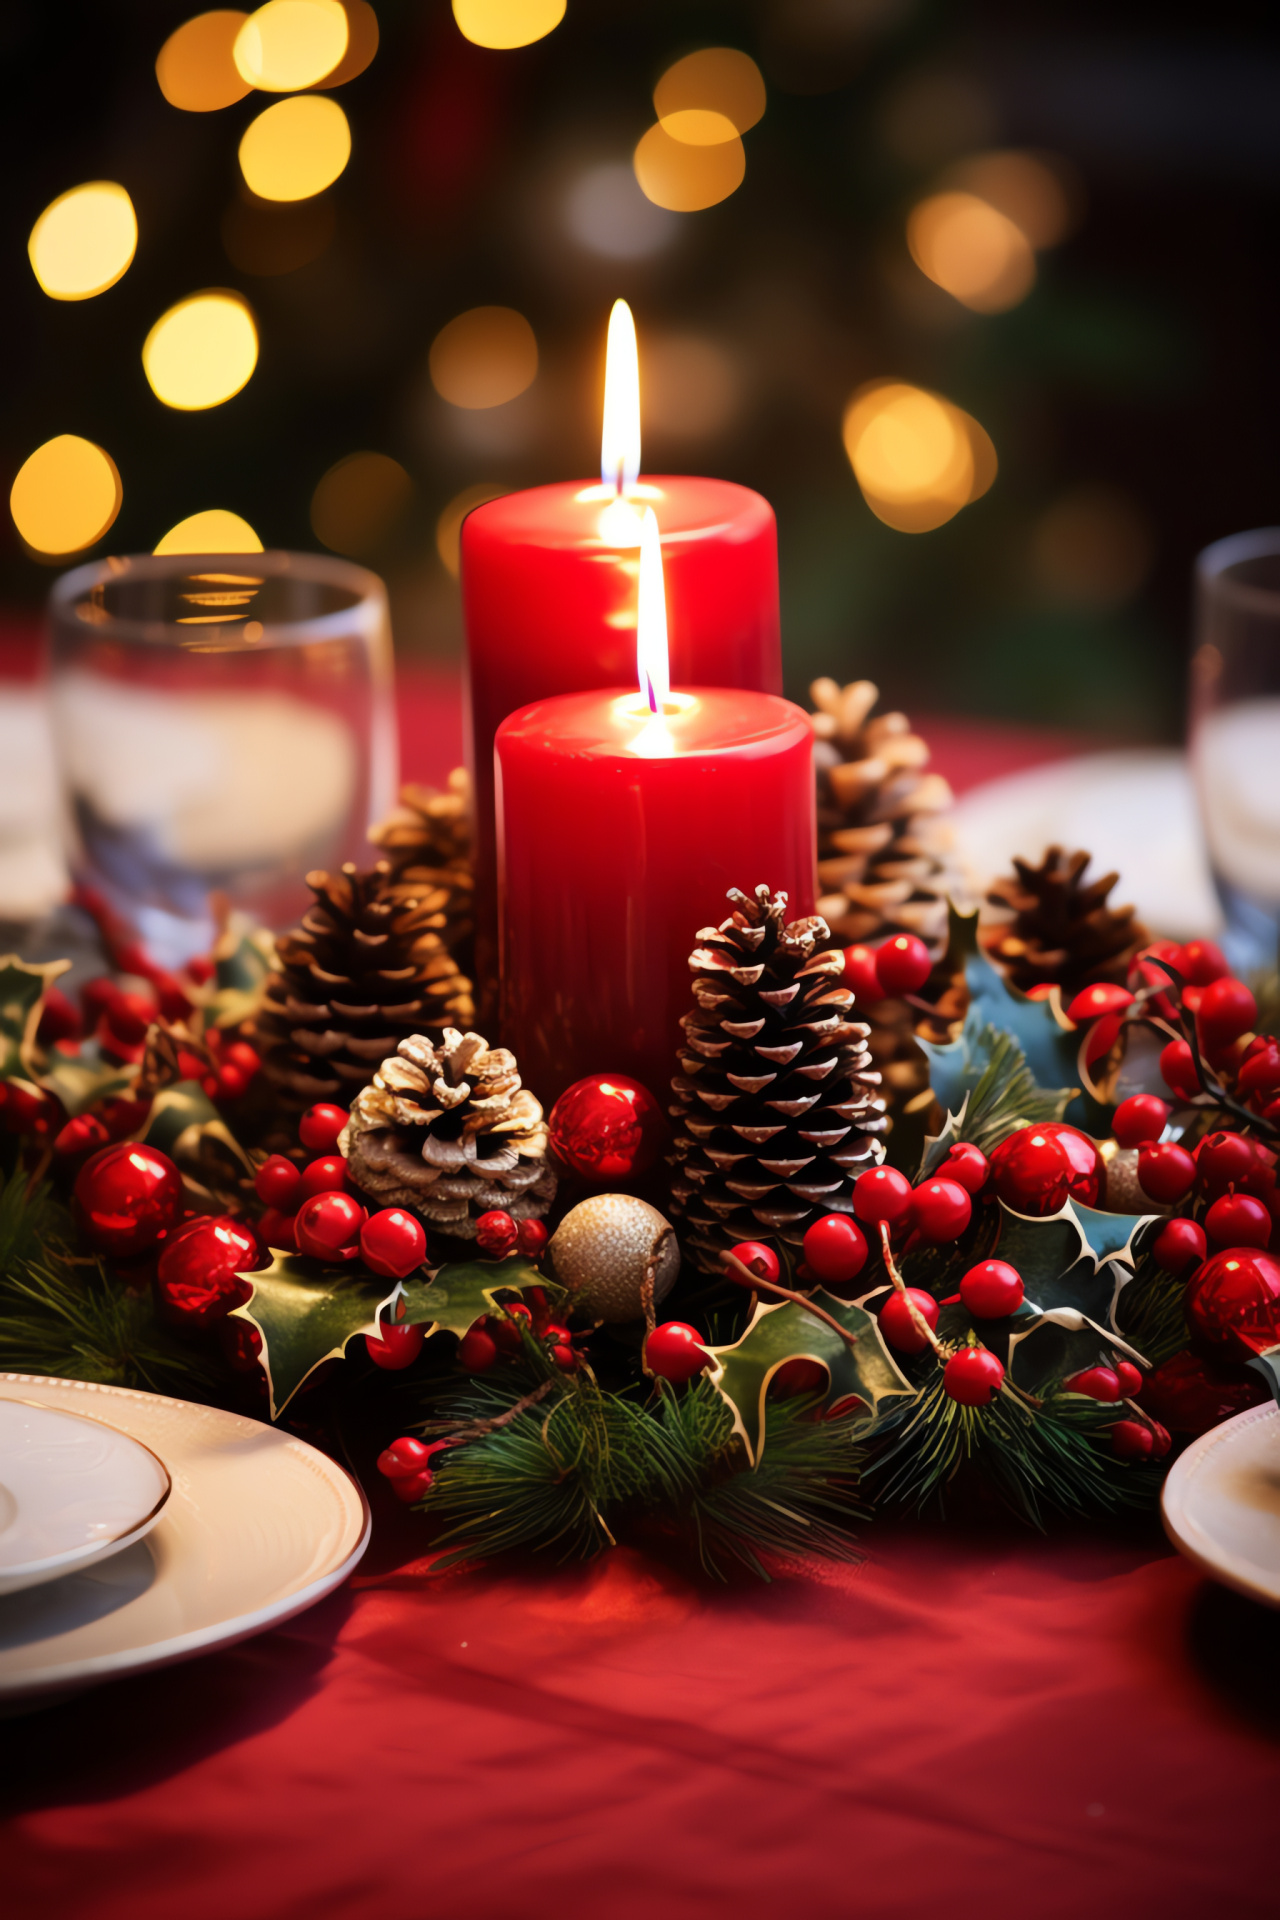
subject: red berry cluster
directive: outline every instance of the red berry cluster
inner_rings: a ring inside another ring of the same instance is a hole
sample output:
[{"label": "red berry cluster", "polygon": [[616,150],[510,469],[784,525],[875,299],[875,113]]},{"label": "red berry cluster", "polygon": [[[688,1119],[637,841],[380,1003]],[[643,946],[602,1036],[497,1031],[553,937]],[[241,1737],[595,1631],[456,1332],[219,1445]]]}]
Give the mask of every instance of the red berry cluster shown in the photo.
[{"label": "red berry cluster", "polygon": [[398,1499],[407,1504],[422,1499],[432,1483],[433,1473],[430,1460],[447,1444],[443,1441],[427,1444],[410,1435],[394,1440],[379,1456],[376,1463],[379,1472],[389,1481],[392,1491]]},{"label": "red berry cluster", "polygon": [[502,1260],[517,1252],[536,1261],[545,1249],[549,1237],[543,1221],[530,1219],[517,1223],[509,1213],[503,1210],[491,1210],[480,1216],[476,1223],[476,1239],[480,1251],[493,1259]]},{"label": "red berry cluster", "polygon": [[[401,1281],[425,1262],[427,1237],[418,1218],[394,1206],[371,1214],[351,1191],[338,1142],[349,1118],[345,1109],[324,1102],[306,1110],[298,1124],[299,1143],[312,1157],[303,1167],[281,1154],[269,1155],[255,1174],[255,1189],[266,1210],[258,1221],[258,1232],[268,1245],[333,1263],[361,1259],[375,1274]],[[391,1352],[408,1355],[393,1364],[407,1365],[421,1345],[420,1333],[414,1348],[415,1329],[386,1327],[376,1358],[386,1366]]]},{"label": "red berry cluster", "polygon": [[892,937],[877,948],[856,944],[844,950],[843,984],[854,992],[856,1005],[864,1006],[877,1003],[887,997],[898,997],[918,992],[928,979],[933,963],[927,947],[917,936],[904,934]]},{"label": "red berry cluster", "polygon": [[573,1334],[565,1324],[554,1319],[542,1287],[530,1287],[523,1299],[506,1302],[501,1312],[477,1321],[461,1339],[457,1354],[458,1363],[465,1372],[486,1373],[504,1357],[515,1358],[523,1353],[526,1335],[540,1343],[556,1366],[568,1373],[579,1365],[579,1356],[573,1346]]}]

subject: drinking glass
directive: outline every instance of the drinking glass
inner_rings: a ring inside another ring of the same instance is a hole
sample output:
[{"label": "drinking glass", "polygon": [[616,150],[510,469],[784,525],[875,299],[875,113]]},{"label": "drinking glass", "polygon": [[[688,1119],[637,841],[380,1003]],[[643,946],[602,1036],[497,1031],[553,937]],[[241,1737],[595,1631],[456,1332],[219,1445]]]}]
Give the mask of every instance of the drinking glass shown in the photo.
[{"label": "drinking glass", "polygon": [[1225,952],[1236,970],[1276,966],[1280,924],[1280,528],[1238,534],[1209,546],[1198,558],[1196,574],[1196,643],[1191,665],[1189,745],[1212,872],[1226,921]]},{"label": "drinking glass", "polygon": [[74,872],[125,914],[164,963],[174,965],[211,944],[214,892],[274,930],[291,924],[310,899],[303,877],[309,869],[368,859],[367,829],[393,802],[396,786],[391,640],[385,588],[375,574],[329,556],[268,553],[213,556],[172,555],[112,558],[75,569],[58,580],[50,599],[51,705]]}]

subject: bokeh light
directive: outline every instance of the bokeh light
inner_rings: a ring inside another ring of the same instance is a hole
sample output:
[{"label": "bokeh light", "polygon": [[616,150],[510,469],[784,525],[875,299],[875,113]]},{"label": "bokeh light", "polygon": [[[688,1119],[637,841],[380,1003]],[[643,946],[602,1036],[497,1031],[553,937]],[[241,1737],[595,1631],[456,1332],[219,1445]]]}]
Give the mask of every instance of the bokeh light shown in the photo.
[{"label": "bokeh light", "polygon": [[404,468],[390,456],[374,451],[358,451],[343,458],[327,471],[313,492],[310,515],[312,528],[320,542],[336,552],[359,558],[373,554],[397,531],[413,499],[413,482]]},{"label": "bokeh light", "polygon": [[533,43],[549,34],[559,25],[566,12],[566,0],[453,0],[454,19],[464,37],[475,44],[492,49],[513,49]]},{"label": "bokeh light", "polygon": [[507,307],[489,306],[468,310],[448,323],[433,340],[429,357],[430,378],[438,394],[452,405],[469,410],[497,407],[517,397],[531,385],[538,371],[538,348],[532,328],[524,316]]},{"label": "bokeh light", "polygon": [[208,509],[188,516],[171,528],[152,550],[156,554],[195,554],[212,555],[263,551],[263,544],[254,529],[243,517],[225,509]]},{"label": "bokeh light", "polygon": [[315,85],[334,71],[346,54],[349,36],[348,17],[339,0],[268,0],[243,23],[234,42],[234,62],[242,78],[256,89],[272,92],[289,92]]},{"label": "bokeh light", "polygon": [[43,291],[52,298],[70,302],[91,298],[117,283],[132,264],[137,242],[137,220],[131,200],[124,187],[110,181],[95,181],[70,189],[50,203],[35,222],[29,238],[28,252],[33,272]]},{"label": "bokeh light", "polygon": [[642,259],[662,250],[679,230],[679,223],[668,210],[655,205],[641,190],[632,167],[621,161],[590,167],[572,183],[565,200],[565,222],[571,237],[587,250],[611,259]]},{"label": "bokeh light", "polygon": [[907,241],[913,259],[927,277],[968,308],[985,314],[1005,311],[1019,303],[1034,286],[1036,269],[1033,251],[1024,233],[1009,217],[983,199],[966,192],[945,192],[930,196],[913,208],[907,223]]},{"label": "bokeh light", "polygon": [[17,531],[30,550],[39,556],[59,557],[85,550],[101,538],[115,521],[123,498],[121,478],[113,460],[101,447],[79,436],[64,433],[44,443],[27,458],[15,477],[10,494],[10,509]]},{"label": "bokeh light", "polygon": [[238,293],[213,288],[191,296],[169,309],[152,327],[142,349],[144,371],[153,391],[164,404],[179,410],[202,410],[225,402],[244,387],[254,372],[258,350],[257,330],[250,307]]},{"label": "bokeh light", "polygon": [[672,137],[661,123],[655,123],[639,141],[633,156],[635,175],[644,194],[657,205],[678,212],[700,211],[717,204],[733,193],[745,177],[745,152],[741,139],[736,134],[720,143],[708,145],[692,145]]},{"label": "bokeh light", "polygon": [[997,151],[973,156],[949,170],[945,184],[979,197],[1011,220],[1021,231],[1032,248],[1040,251],[1059,244],[1074,224],[1080,189],[1069,163],[1059,157],[1018,151]]},{"label": "bokeh light", "polygon": [[842,431],[846,451],[867,504],[880,520],[900,531],[916,533],[934,530],[988,490],[997,473],[995,448],[979,422],[941,396],[901,382],[880,379],[857,390],[845,412]]},{"label": "bokeh light", "polygon": [[644,350],[644,414],[648,429],[658,435],[678,441],[704,440],[726,431],[741,414],[746,385],[740,363],[728,348],[712,338],[694,334],[677,333],[645,337]]},{"label": "bokeh light", "polygon": [[1029,554],[1032,582],[1048,600],[1104,612],[1127,604],[1142,587],[1154,557],[1154,533],[1148,517],[1130,495],[1110,485],[1095,484],[1072,488],[1047,508],[1033,528]]},{"label": "bokeh light", "polygon": [[221,230],[222,243],[230,261],[243,272],[264,278],[290,272],[320,257],[332,240],[336,223],[332,202],[322,195],[295,202],[263,201],[243,186],[223,215]]},{"label": "bokeh light", "polygon": [[743,134],[760,120],[766,109],[766,89],[760,70],[749,56],[735,49],[718,47],[692,53],[668,68],[656,86],[652,100],[660,122],[675,138],[694,144],[717,144],[724,134],[708,139],[691,138],[684,115],[708,113],[729,121],[731,131]]},{"label": "bokeh light", "polygon": [[240,141],[239,158],[242,174],[251,191],[264,199],[284,202],[306,199],[328,188],[343,173],[351,153],[351,135],[345,113],[337,102],[320,94],[301,94],[268,107],[251,122]]},{"label": "bokeh light", "polygon": [[346,84],[364,72],[376,56],[380,42],[380,33],[376,15],[368,0],[340,0],[347,17],[348,35],[346,51],[338,65],[313,84],[319,90],[329,90]]},{"label": "bokeh light", "polygon": [[697,146],[714,146],[723,144],[735,138],[737,130],[732,121],[718,111],[701,108],[689,108],[675,111],[664,116],[660,122],[663,131],[682,144]]},{"label": "bokeh light", "polygon": [[249,16],[244,11],[219,9],[196,16],[174,31],[164,43],[155,62],[156,79],[167,102],[183,111],[199,113],[216,111],[238,102],[252,90],[249,82],[239,73],[234,56],[236,37]]},{"label": "bokeh light", "polygon": [[436,526],[436,548],[442,563],[451,577],[458,578],[460,571],[460,540],[462,523],[468,513],[485,502],[502,496],[508,489],[494,483],[477,483],[462,490],[450,500],[440,514]]}]

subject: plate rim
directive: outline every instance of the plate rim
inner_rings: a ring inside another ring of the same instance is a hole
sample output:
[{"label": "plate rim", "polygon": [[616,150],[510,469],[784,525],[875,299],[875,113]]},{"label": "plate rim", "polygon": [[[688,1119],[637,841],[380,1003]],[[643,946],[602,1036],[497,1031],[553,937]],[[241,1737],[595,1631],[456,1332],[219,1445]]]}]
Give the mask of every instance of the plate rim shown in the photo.
[{"label": "plate rim", "polygon": [[1196,1437],[1172,1465],[1161,1491],[1161,1516],[1166,1534],[1177,1550],[1219,1583],[1272,1608],[1280,1608],[1280,1575],[1270,1584],[1256,1564],[1219,1545],[1184,1508],[1188,1486],[1211,1455],[1252,1426],[1280,1419],[1280,1407],[1271,1399],[1245,1410]]},{"label": "plate rim", "polygon": [[0,1374],[0,1390],[7,1386],[58,1387],[123,1399],[157,1403],[203,1415],[213,1414],[247,1427],[275,1433],[319,1462],[324,1476],[339,1475],[354,1495],[361,1516],[358,1536],[337,1564],[297,1591],[246,1613],[231,1615],[226,1620],[151,1644],[30,1669],[9,1679],[0,1674],[0,1701],[18,1701],[35,1695],[47,1699],[112,1678],[163,1668],[202,1653],[227,1648],[298,1615],[339,1587],[362,1558],[370,1538],[372,1519],[369,1503],[360,1482],[339,1463],[295,1435],[230,1410],[102,1382],[79,1381],[59,1376]]}]

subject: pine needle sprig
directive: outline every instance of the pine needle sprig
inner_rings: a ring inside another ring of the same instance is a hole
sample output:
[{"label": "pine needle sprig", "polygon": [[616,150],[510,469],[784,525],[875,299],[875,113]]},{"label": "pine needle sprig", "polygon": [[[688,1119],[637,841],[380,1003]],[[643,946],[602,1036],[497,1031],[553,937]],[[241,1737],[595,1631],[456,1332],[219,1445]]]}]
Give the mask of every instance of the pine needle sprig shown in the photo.
[{"label": "pine needle sprig", "polygon": [[1156,1368],[1187,1346],[1189,1336],[1185,1312],[1186,1280],[1167,1274],[1149,1255],[1138,1264],[1133,1280],[1121,1289],[1116,1308],[1118,1331]]},{"label": "pine needle sprig", "polygon": [[[1021,1126],[1061,1120],[1075,1089],[1044,1089],[1035,1082],[1021,1045],[1013,1034],[988,1025],[979,1037],[974,1051],[973,1084],[962,1118],[951,1137],[972,1143],[987,1155],[1007,1136]],[[976,1064],[985,1057],[985,1065],[978,1072]]]}]

